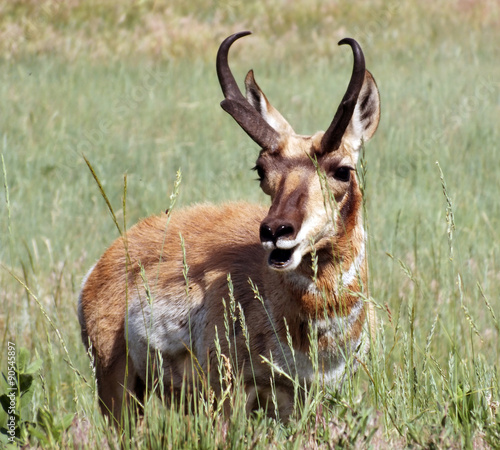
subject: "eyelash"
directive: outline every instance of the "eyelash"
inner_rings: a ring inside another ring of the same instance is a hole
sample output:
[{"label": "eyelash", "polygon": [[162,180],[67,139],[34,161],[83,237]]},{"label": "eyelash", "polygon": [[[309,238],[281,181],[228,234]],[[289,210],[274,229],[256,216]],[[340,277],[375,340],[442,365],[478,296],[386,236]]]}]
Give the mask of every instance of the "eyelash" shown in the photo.
[{"label": "eyelash", "polygon": [[261,166],[257,165],[251,169],[255,171],[256,171],[258,176],[258,180],[261,181],[264,179],[265,175],[264,169]]},{"label": "eyelash", "polygon": [[346,166],[340,166],[342,167],[337,167],[333,172],[333,177],[337,180],[343,182],[348,182],[350,181],[351,173],[354,169],[352,167]]}]

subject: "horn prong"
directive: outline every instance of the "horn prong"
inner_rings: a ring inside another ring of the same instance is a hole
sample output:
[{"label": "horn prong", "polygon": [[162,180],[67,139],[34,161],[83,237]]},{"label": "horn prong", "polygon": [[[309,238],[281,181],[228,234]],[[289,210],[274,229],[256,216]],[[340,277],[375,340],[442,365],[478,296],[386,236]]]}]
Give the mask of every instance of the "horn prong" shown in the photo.
[{"label": "horn prong", "polygon": [[334,151],[339,148],[344,134],[348,126],[354,112],[357,100],[363,84],[365,75],[365,59],[360,45],[353,38],[345,38],[338,42],[338,46],[346,44],[350,46],[353,52],[354,61],[351,78],[346,91],[331,123],[324,135],[321,142],[321,148],[323,153]]},{"label": "horn prong", "polygon": [[221,103],[221,107],[230,114],[246,133],[260,146],[264,149],[274,149],[278,146],[280,139],[280,134],[268,124],[255,108],[251,105],[241,92],[229,67],[228,58],[229,49],[234,42],[242,37],[249,35],[251,31],[243,31],[232,35],[225,39],[221,44],[218,51],[216,61],[216,68],[218,77],[225,100]]}]

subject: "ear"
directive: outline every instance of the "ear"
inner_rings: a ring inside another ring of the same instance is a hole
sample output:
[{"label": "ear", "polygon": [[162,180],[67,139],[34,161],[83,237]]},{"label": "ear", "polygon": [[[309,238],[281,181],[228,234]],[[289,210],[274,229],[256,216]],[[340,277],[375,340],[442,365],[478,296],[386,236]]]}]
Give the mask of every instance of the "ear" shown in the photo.
[{"label": "ear", "polygon": [[348,145],[357,154],[361,146],[362,142],[367,142],[374,134],[378,126],[380,118],[380,98],[378,89],[374,79],[370,72],[365,71],[365,78],[351,119],[342,139],[343,143]]},{"label": "ear", "polygon": [[245,78],[246,96],[248,101],[271,127],[275,129],[278,133],[295,134],[293,129],[283,116],[271,105],[262,91],[256,82],[254,77],[253,70],[250,70]]}]

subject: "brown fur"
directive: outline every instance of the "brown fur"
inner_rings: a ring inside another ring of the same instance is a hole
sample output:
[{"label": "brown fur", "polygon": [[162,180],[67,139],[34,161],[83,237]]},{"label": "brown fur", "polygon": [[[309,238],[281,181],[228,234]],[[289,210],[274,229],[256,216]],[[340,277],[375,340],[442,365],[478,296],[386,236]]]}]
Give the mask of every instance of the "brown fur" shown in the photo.
[{"label": "brown fur", "polygon": [[[317,335],[320,366],[329,382],[339,382],[345,368],[345,355],[358,350],[367,313],[373,321],[373,310],[366,310],[361,298],[367,295],[367,271],[362,213],[362,198],[355,172],[360,140],[368,140],[375,131],[379,118],[378,91],[371,75],[367,72],[357,108],[339,149],[328,153],[321,151],[322,132],[309,137],[296,135],[290,125],[269,103],[250,73],[246,80],[248,101],[280,135],[278,147],[261,150],[257,163],[262,188],[271,198],[271,209],[242,202],[219,205],[200,205],[143,220],[112,244],[86,278],[80,296],[79,313],[83,341],[93,347],[102,411],[118,419],[130,393],[141,397],[145,385],[160,373],[154,362],[154,351],[161,351],[163,358],[164,385],[178,392],[185,380],[192,387],[197,383],[195,373],[209,374],[216,392],[220,391],[215,339],[219,340],[223,352],[235,366],[232,371],[242,373],[248,396],[248,408],[269,403],[271,368],[261,358],[272,359],[281,370],[310,383],[315,375],[308,357],[310,329]],[[228,274],[233,284],[235,300],[243,312],[247,330],[243,331],[239,320],[233,323],[231,349],[225,337],[224,303],[229,301]],[[293,390],[287,377],[276,376],[276,385],[280,416],[290,415],[293,403]],[[350,167],[350,179],[337,176],[337,169]],[[287,326],[297,361],[292,361],[288,345]],[[257,299],[249,280],[256,286],[264,303]],[[250,339],[248,352],[244,336],[248,333]],[[187,283],[183,271],[188,266]],[[146,364],[148,352],[153,356]],[[312,257],[312,244],[316,255]]]},{"label": "brown fur", "polygon": [[[82,290],[82,332],[85,343],[89,338],[96,355],[99,394],[105,410],[110,409],[116,417],[121,407],[126,358],[125,323],[127,303],[134,296],[145,297],[145,282],[140,272],[143,266],[148,286],[157,305],[162,304],[168,307],[168,293],[183,295],[186,287],[182,274],[183,256],[179,234],[184,238],[187,263],[189,267],[189,295],[186,300],[202,298],[207,308],[206,323],[192,326],[205,326],[207,348],[212,356],[214,351],[215,325],[226,352],[227,345],[222,338],[224,330],[224,313],[222,298],[229,300],[226,274],[231,274],[236,300],[243,308],[252,346],[257,351],[252,357],[257,363],[257,377],[266,378],[270,368],[260,363],[259,354],[266,355],[273,348],[274,325],[283,346],[287,345],[284,318],[290,327],[297,351],[308,352],[307,326],[299,327],[310,317],[323,316],[323,299],[289,285],[286,280],[287,275],[270,271],[265,264],[265,254],[258,237],[259,224],[267,212],[264,208],[244,203],[231,203],[219,206],[200,205],[172,214],[171,221],[167,228],[167,215],[150,217],[136,225],[127,234],[128,259],[124,239],[120,238],[106,251],[88,278]],[[327,257],[319,268],[318,289],[331,293],[339,268],[329,263]],[[326,308],[330,315],[347,315],[355,298],[345,294],[342,299],[331,296]],[[248,279],[252,280],[269,303],[270,313],[278,321],[274,324],[269,323],[265,311],[251,290]],[[239,337],[240,365],[249,371],[245,342],[241,333]],[[133,390],[138,375],[129,360],[127,387]],[[306,277],[311,275],[309,263],[306,259],[301,269]],[[362,330],[358,325],[350,338],[357,339]],[[253,376],[248,372],[245,378]],[[216,372],[212,377],[219,378]]]}]

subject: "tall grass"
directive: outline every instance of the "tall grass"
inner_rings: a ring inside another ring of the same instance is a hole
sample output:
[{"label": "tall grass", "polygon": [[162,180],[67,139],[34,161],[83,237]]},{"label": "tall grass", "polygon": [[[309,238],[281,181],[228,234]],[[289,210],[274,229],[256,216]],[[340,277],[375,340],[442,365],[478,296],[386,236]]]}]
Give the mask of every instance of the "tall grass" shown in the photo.
[{"label": "tall grass", "polygon": [[[152,2],[6,2],[0,7],[2,28],[0,71],[2,182],[0,214],[0,370],[6,368],[8,340],[25,349],[42,364],[33,381],[33,397],[21,412],[26,422],[36,422],[41,410],[49,412],[54,424],[62,424],[67,413],[75,414],[72,426],[55,439],[32,436],[32,445],[93,447],[107,441],[110,447],[168,446],[235,447],[310,447],[332,445],[391,447],[500,446],[500,399],[498,373],[500,361],[500,204],[498,198],[500,90],[499,10],[496,2],[369,2],[348,5],[305,0],[291,3],[277,0],[272,2],[193,2],[171,2],[168,8]],[[246,419],[237,379],[231,380],[232,412],[223,420],[205,399],[196,400],[196,409],[186,415],[152,395],[145,405],[145,421],[129,424],[128,440],[109,428],[98,411],[92,367],[81,342],[75,304],[82,276],[119,233],[85,159],[90,162],[122,230],[142,217],[168,209],[178,168],[184,174],[176,208],[190,203],[242,199],[267,203],[250,173],[258,149],[219,107],[221,96],[213,66],[217,45],[225,35],[248,27],[256,34],[234,49],[230,60],[239,81],[251,67],[268,97],[301,134],[327,128],[350,74],[351,56],[334,42],[348,34],[359,40],[381,92],[383,112],[380,128],[367,147],[363,169],[370,251],[370,296],[378,308],[378,332],[368,360],[363,361],[355,378],[336,392],[314,389],[293,420],[286,425],[258,415]]]}]

